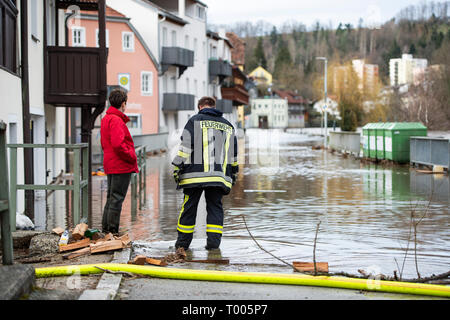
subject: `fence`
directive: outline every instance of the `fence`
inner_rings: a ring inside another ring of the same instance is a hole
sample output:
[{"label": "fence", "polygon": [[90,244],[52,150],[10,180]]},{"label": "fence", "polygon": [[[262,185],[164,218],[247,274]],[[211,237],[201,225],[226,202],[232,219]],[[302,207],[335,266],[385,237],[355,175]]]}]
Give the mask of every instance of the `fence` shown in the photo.
[{"label": "fence", "polygon": [[359,156],[361,151],[361,137],[360,133],[354,132],[329,132],[329,148],[337,150],[341,152],[355,154],[353,155]]},{"label": "fence", "polygon": [[[18,144],[11,144],[7,145],[10,150],[10,217],[11,229],[15,232],[16,224],[17,196],[17,190],[69,190],[73,191],[72,213],[73,213],[73,224],[76,225],[80,222],[80,213],[82,218],[88,219],[88,189],[89,167],[88,162],[89,156],[87,143],[79,144]],[[17,148],[38,148],[49,149],[60,148],[73,150],[74,154],[73,169],[73,184],[69,185],[19,185],[17,182]]]},{"label": "fence", "polygon": [[442,138],[422,137],[410,137],[410,164],[418,164],[434,166],[435,165],[443,166],[445,168],[449,169],[450,165],[450,140]]},{"label": "fence", "polygon": [[2,254],[2,261],[4,265],[13,265],[13,240],[12,240],[9,203],[8,171],[6,143],[6,124],[2,121],[0,121],[0,175],[1,179],[0,184],[0,220],[1,232]]},{"label": "fence", "polygon": [[136,153],[139,172],[138,174],[134,173],[131,178],[131,211],[134,215],[137,211],[137,205],[139,202],[139,210],[142,210],[143,206],[146,201],[146,157],[147,159],[146,152],[146,146],[140,146],[135,149]]}]

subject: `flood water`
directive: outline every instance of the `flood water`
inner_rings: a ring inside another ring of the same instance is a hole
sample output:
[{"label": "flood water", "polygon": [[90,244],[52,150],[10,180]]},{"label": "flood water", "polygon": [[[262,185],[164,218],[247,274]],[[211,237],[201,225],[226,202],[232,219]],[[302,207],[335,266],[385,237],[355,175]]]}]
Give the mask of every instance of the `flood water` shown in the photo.
[{"label": "flood water", "polygon": [[[320,221],[316,245],[316,261],[329,263],[330,272],[346,272],[356,274],[358,269],[392,275],[394,270],[403,270],[403,278],[417,278],[417,273],[414,252],[415,245],[417,250],[417,267],[422,277],[448,272],[450,264],[450,231],[449,201],[450,189],[448,176],[418,174],[408,166],[383,167],[312,148],[318,138],[272,130],[255,130],[248,130],[245,138],[239,139],[239,178],[230,195],[224,198],[225,219],[221,255],[231,261],[228,270],[256,270],[284,272],[293,272],[290,268],[260,249],[252,239],[249,231],[263,248],[286,262],[301,261],[312,262],[314,241],[317,227]],[[130,190],[124,203],[121,219],[121,232],[128,232],[131,238],[145,250],[150,250],[153,256],[164,256],[174,244],[177,234],[176,227],[183,196],[182,192],[176,190],[172,175],[171,157],[170,153],[147,158],[147,194],[145,206],[135,214],[131,213]],[[91,219],[92,227],[100,229],[102,212],[106,199],[106,177],[93,177],[93,213]],[[68,225],[64,197],[55,193],[48,200],[47,229],[57,226]],[[208,255],[204,248],[206,235],[205,203],[203,198],[200,202],[191,254],[198,258]],[[416,222],[422,219],[417,228],[415,241],[411,221],[411,212]]]}]

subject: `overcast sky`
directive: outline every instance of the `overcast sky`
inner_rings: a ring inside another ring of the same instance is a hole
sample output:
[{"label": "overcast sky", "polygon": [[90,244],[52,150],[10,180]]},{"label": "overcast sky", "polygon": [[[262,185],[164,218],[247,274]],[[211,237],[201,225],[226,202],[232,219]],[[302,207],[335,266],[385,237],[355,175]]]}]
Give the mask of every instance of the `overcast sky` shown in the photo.
[{"label": "overcast sky", "polygon": [[208,7],[208,23],[215,24],[230,24],[240,21],[248,21],[255,22],[259,20],[265,20],[275,25],[280,26],[287,20],[296,20],[310,27],[318,20],[323,24],[329,25],[330,21],[335,29],[340,22],[346,23],[350,23],[357,27],[360,18],[363,18],[364,22],[369,23],[383,23],[395,16],[400,10],[411,5],[416,5],[425,1],[423,0],[305,0],[202,0]]}]

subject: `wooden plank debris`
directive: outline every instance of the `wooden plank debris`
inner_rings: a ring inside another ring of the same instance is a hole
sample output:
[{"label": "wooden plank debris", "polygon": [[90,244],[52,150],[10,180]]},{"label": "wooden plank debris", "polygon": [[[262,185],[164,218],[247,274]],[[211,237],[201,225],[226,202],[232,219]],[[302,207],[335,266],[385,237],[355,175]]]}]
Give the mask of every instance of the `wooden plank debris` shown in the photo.
[{"label": "wooden plank debris", "polygon": [[91,252],[92,253],[97,253],[115,250],[122,249],[123,249],[123,244],[121,240],[109,240],[111,241],[106,241],[94,244],[90,244]]},{"label": "wooden plank debris", "polygon": [[130,239],[128,234],[124,234],[126,235],[122,235],[121,237],[117,237],[116,240],[121,240],[124,246],[124,247],[128,245],[131,241],[131,239]]},{"label": "wooden plank debris", "polygon": [[160,260],[147,257],[146,260],[147,263],[151,265],[162,266],[167,266],[168,264],[164,260]]},{"label": "wooden plank debris", "polygon": [[209,259],[205,260],[186,260],[185,262],[201,263],[218,264],[229,264],[229,260],[227,259]]},{"label": "wooden plank debris", "polygon": [[88,229],[88,225],[84,223],[83,223],[76,225],[76,226],[72,233],[72,238],[75,240],[79,240],[83,239],[85,233]]},{"label": "wooden plank debris", "polygon": [[115,239],[112,233],[108,233],[102,240],[106,241],[115,240]]},{"label": "wooden plank debris", "polygon": [[144,265],[146,261],[146,257],[142,255],[137,255],[139,256],[134,257],[134,259],[129,261],[128,264],[143,265]]},{"label": "wooden plank debris", "polygon": [[88,247],[90,244],[90,239],[84,239],[73,243],[61,246],[59,246],[59,252],[64,252],[79,249],[86,247]]},{"label": "wooden plank debris", "polygon": [[59,227],[55,228],[51,231],[54,233],[58,235],[59,236],[61,236],[64,232],[65,230],[63,228]]},{"label": "wooden plank debris", "polygon": [[63,259],[68,259],[68,260],[72,259],[92,253],[90,247],[86,247],[76,251],[63,255]]},{"label": "wooden plank debris", "polygon": [[[293,262],[293,266],[297,269],[294,271],[307,272],[314,272],[314,263],[312,262]],[[328,273],[328,263],[326,262],[316,262],[317,273],[318,272],[323,272]]]}]

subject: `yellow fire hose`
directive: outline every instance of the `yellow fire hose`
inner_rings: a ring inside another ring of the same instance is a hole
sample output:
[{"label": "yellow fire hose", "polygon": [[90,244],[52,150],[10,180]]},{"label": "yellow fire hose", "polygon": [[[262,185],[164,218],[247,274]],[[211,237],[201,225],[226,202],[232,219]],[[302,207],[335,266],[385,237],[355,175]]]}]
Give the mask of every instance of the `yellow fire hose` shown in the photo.
[{"label": "yellow fire hose", "polygon": [[40,268],[35,269],[37,279],[38,278],[61,276],[69,276],[76,273],[82,275],[101,273],[105,270],[126,272],[158,278],[188,280],[232,282],[251,283],[295,285],[327,287],[393,293],[410,294],[445,297],[450,298],[450,287],[442,285],[376,280],[377,279],[362,279],[341,277],[319,276],[312,276],[300,274],[251,273],[243,272],[235,272],[185,269],[167,268],[127,264],[99,263],[101,264],[77,265]]}]

